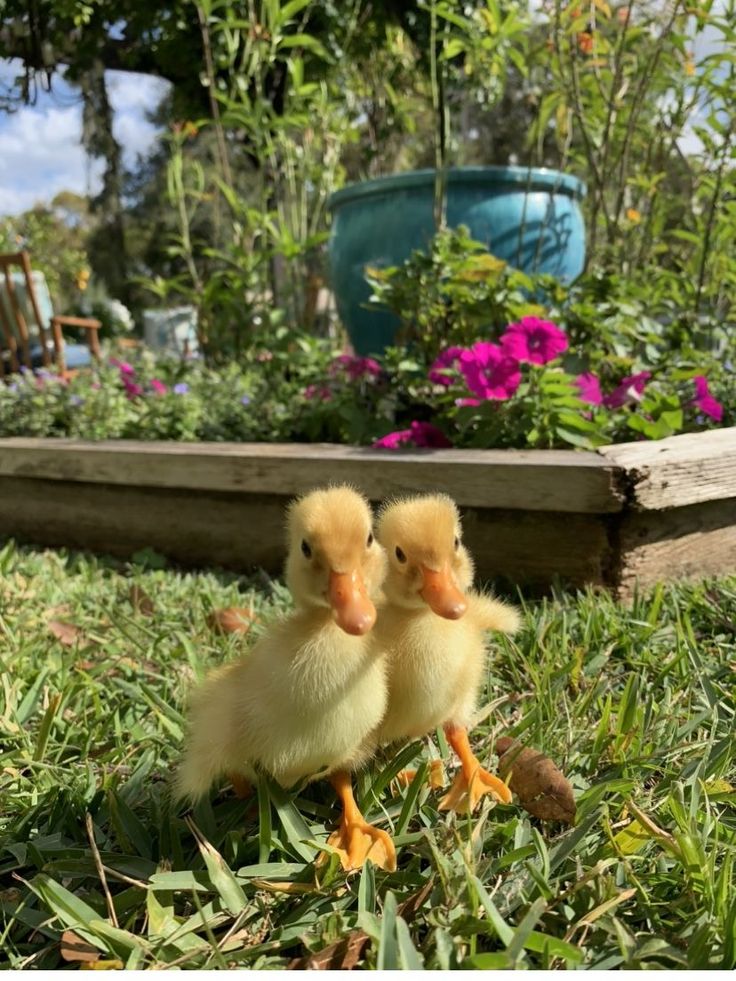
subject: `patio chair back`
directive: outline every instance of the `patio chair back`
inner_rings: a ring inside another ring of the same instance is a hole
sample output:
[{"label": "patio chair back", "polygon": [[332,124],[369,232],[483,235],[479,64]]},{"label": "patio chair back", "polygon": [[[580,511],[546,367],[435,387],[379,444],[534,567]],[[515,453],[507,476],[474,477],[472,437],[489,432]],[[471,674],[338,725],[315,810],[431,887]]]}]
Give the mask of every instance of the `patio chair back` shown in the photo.
[{"label": "patio chair back", "polygon": [[32,272],[29,254],[23,251],[18,253],[0,255],[0,378],[4,377],[6,371],[17,372],[22,365],[30,369],[39,358],[46,367],[51,363],[51,356],[47,327],[51,322],[53,311],[49,290],[42,272]]}]

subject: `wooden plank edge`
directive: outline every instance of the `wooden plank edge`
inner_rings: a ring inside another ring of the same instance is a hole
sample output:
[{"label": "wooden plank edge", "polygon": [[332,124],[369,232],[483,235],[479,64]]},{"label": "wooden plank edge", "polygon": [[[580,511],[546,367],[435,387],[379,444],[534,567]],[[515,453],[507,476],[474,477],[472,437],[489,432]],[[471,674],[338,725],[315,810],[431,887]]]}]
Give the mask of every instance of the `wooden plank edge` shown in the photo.
[{"label": "wooden plank edge", "polygon": [[612,445],[598,449],[599,455],[618,468],[627,506],[636,511],[660,511],[714,501],[728,500],[736,496],[736,426],[720,430],[710,430],[695,434],[684,434],[657,441],[645,441]]},{"label": "wooden plank edge", "polygon": [[371,498],[380,499],[403,493],[447,492],[462,506],[579,513],[614,513],[622,509],[625,497],[620,468],[595,454],[566,451],[427,450],[397,453],[329,444],[197,443],[117,441],[86,442],[77,440],[12,438],[0,441],[0,476],[197,490],[294,495],[327,482],[352,482]]}]

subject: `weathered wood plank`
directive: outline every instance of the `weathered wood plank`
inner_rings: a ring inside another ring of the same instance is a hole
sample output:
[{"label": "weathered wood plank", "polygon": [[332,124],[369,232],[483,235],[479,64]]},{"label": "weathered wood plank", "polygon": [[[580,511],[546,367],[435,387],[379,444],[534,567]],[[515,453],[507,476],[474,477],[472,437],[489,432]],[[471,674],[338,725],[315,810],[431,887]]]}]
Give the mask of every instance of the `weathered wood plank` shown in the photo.
[{"label": "weathered wood plank", "polygon": [[736,499],[695,504],[666,511],[651,511],[629,512],[622,517],[618,534],[620,552],[618,589],[622,598],[629,596],[635,587],[646,588],[662,580],[704,578],[709,576],[736,573]]},{"label": "weathered wood plank", "polygon": [[660,510],[691,505],[700,502],[736,498],[736,427],[695,434],[688,434],[657,441],[646,441],[623,444],[601,448],[598,452],[606,460],[625,471],[629,492],[629,502],[633,508],[643,510]]},{"label": "weathered wood plank", "polygon": [[[274,573],[281,572],[285,553],[283,496],[224,493],[208,495],[198,491],[151,488],[19,478],[0,479],[0,537],[9,536],[40,545],[73,547],[125,557],[146,546],[184,564],[205,566],[218,565],[245,571],[260,567]],[[605,519],[597,516],[554,513],[463,509],[464,530],[475,559],[479,580],[503,578],[515,583],[547,586],[556,579],[575,585],[604,582],[609,558]]]},{"label": "weathered wood plank", "polygon": [[210,494],[194,491],[15,478],[0,479],[0,535],[44,546],[78,548],[125,558],[147,546],[186,565],[199,566],[219,565],[248,572],[258,566],[274,572],[281,572],[285,551],[284,498],[263,495]]},{"label": "weathered wood plank", "polygon": [[595,454],[564,451],[419,450],[399,453],[325,444],[192,443],[121,441],[90,442],[73,440],[12,438],[0,440],[0,476],[152,487],[195,489],[210,492],[243,492],[292,496],[327,482],[350,482],[376,501],[401,493],[443,491],[453,496],[463,506],[580,513],[614,513],[622,509],[624,497],[618,467]]}]

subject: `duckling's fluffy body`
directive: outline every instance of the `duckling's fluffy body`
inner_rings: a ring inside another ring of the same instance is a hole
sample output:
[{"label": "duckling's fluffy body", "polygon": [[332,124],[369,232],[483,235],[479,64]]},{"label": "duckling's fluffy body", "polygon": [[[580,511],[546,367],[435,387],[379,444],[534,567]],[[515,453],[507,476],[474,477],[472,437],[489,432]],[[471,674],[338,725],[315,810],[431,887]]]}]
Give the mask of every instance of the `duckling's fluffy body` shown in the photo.
[{"label": "duckling's fluffy body", "polygon": [[[389,682],[389,707],[378,731],[381,744],[422,736],[447,722],[466,727],[473,722],[487,661],[486,630],[496,630],[513,633],[520,622],[516,610],[489,596],[469,590],[474,571],[472,559],[462,545],[460,521],[455,503],[445,495],[411,498],[388,505],[379,518],[377,537],[388,553],[389,571],[384,588],[385,596],[373,634],[376,645],[386,653]],[[447,591],[455,590],[456,597],[437,604],[426,589],[427,577],[440,572],[446,577]],[[442,611],[439,615],[429,602]]]},{"label": "duckling's fluffy body", "polygon": [[379,651],[370,647],[367,637],[350,637],[327,616],[299,612],[272,627],[248,655],[214,673],[197,692],[191,703],[192,747],[180,774],[180,787],[184,795],[197,798],[223,773],[236,773],[253,780],[256,765],[272,775],[285,788],[308,776],[325,775],[340,767],[354,768],[366,760],[372,752],[368,737],[381,721],[387,701],[385,666]]},{"label": "duckling's fluffy body", "polygon": [[[387,697],[385,662],[380,648],[370,642],[368,614],[363,618],[362,601],[376,614],[367,596],[378,591],[385,571],[385,555],[371,535],[371,517],[366,501],[347,487],[314,492],[296,503],[289,512],[289,552],[287,578],[297,609],[285,619],[272,625],[247,655],[213,673],[195,694],[190,706],[190,736],[177,780],[177,796],[195,799],[207,792],[213,781],[227,772],[253,780],[257,769],[265,770],[284,787],[343,768],[354,769],[370,756],[376,742],[371,738],[385,712]],[[336,614],[333,602],[336,577],[358,586],[343,588],[341,614]]]}]

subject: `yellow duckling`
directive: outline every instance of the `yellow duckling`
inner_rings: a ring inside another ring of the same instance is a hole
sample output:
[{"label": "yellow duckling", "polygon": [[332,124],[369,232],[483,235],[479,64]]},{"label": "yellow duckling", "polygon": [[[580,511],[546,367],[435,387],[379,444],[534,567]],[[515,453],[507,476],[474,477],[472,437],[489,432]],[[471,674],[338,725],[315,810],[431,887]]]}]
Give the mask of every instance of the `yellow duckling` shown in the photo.
[{"label": "yellow duckling", "polygon": [[288,555],[285,578],[297,608],[289,617],[271,626],[247,655],[213,673],[196,692],[190,709],[190,731],[176,785],[176,796],[198,799],[218,777],[232,774],[234,785],[253,780],[259,768],[287,788],[306,778],[329,776],[344,808],[339,831],[329,841],[338,848],[345,868],[360,867],[369,854],[374,863],[393,871],[396,851],[388,834],[367,824],[354,801],[350,772],[367,760],[375,747],[374,733],[387,707],[387,688],[384,657],[368,636],[377,617],[372,597],[379,590],[386,571],[386,555],[372,534],[372,515],[364,498],[347,486],[317,490],[292,503],[288,513]]},{"label": "yellow duckling", "polygon": [[512,800],[507,784],[483,769],[470,748],[467,731],[476,710],[486,662],[485,630],[513,633],[520,625],[517,610],[486,595],[470,591],[474,570],[473,561],[462,543],[459,513],[451,497],[439,495],[414,497],[388,504],[378,517],[377,538],[388,554],[389,569],[384,588],[386,604],[381,606],[373,638],[379,649],[387,652],[389,679],[389,707],[379,730],[380,744],[421,737],[441,725],[463,768],[439,807],[463,813],[473,809],[484,794],[491,793],[504,802]]}]

